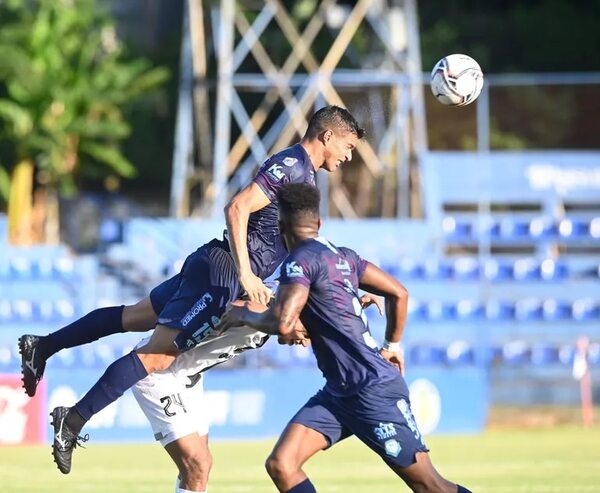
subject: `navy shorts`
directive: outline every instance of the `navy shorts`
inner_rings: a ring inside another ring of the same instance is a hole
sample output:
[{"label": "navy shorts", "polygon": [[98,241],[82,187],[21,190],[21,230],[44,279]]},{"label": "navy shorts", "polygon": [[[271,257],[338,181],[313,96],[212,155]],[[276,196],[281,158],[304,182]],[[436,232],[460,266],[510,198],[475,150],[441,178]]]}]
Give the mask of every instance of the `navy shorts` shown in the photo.
[{"label": "navy shorts", "polygon": [[349,436],[354,435],[378,454],[388,463],[406,467],[416,462],[416,452],[429,452],[417,427],[411,411],[407,385],[401,375],[397,379],[365,388],[357,395],[346,397],[337,397],[328,392],[326,388],[321,390],[308,401],[292,419],[290,423],[297,423],[317,431],[324,435],[331,446]]},{"label": "navy shorts", "polygon": [[187,257],[179,273],[156,287],[150,292],[150,299],[154,310],[158,315],[158,324],[183,331],[174,339],[179,351],[185,351],[195,346],[210,333],[219,322],[228,302],[239,298],[242,290],[233,259],[227,244],[219,240],[212,240]]}]

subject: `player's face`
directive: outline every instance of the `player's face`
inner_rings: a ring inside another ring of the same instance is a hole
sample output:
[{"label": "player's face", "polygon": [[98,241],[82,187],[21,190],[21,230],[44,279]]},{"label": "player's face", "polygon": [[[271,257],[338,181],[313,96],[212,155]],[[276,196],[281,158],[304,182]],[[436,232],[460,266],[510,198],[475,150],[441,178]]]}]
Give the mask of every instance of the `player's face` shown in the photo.
[{"label": "player's face", "polygon": [[352,157],[352,153],[356,146],[358,139],[357,135],[349,131],[337,131],[327,130],[324,135],[323,141],[325,148],[324,156],[325,158],[323,168],[330,172],[334,171],[345,163],[351,161]]}]

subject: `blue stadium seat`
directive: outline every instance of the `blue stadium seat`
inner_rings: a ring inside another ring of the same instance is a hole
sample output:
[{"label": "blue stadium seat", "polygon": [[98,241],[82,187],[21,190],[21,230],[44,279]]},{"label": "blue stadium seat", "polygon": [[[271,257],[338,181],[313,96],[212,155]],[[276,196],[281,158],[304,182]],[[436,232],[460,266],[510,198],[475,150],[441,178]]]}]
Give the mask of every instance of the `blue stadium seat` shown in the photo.
[{"label": "blue stadium seat", "polygon": [[423,365],[432,365],[445,363],[446,351],[442,348],[437,346],[427,345],[416,345],[410,348],[410,361],[412,364]]},{"label": "blue stadium seat", "polygon": [[561,220],[558,224],[558,232],[560,237],[567,239],[577,239],[584,238],[589,236],[589,224],[586,220],[566,218]]},{"label": "blue stadium seat", "polygon": [[75,318],[76,312],[73,302],[67,299],[62,299],[54,301],[54,310],[58,319],[66,320],[70,320]]},{"label": "blue stadium seat", "polygon": [[13,322],[26,323],[30,323],[34,318],[33,304],[30,300],[22,299],[12,300],[12,318]]},{"label": "blue stadium seat", "polygon": [[506,261],[500,261],[496,259],[492,258],[486,259],[484,264],[483,271],[485,279],[492,281],[501,281],[511,279],[513,275],[513,268],[512,264]]},{"label": "blue stadium seat", "polygon": [[591,365],[600,365],[600,343],[592,343],[589,345],[588,352],[588,360]]},{"label": "blue stadium seat", "polygon": [[594,299],[588,298],[575,300],[571,306],[572,319],[580,321],[593,320],[597,319],[600,313],[599,307],[596,303]]},{"label": "blue stadium seat", "polygon": [[411,278],[416,279],[423,278],[424,274],[423,266],[414,259],[410,258],[404,258],[399,262],[398,269],[398,277],[401,279],[407,279]]},{"label": "blue stadium seat", "polygon": [[456,218],[449,216],[445,216],[442,221],[442,232],[446,238],[450,238],[456,240],[466,240],[471,239],[472,233],[472,228],[471,224],[467,221],[463,220],[457,220]]},{"label": "blue stadium seat", "polygon": [[484,362],[489,365],[498,364],[502,363],[503,359],[503,352],[502,347],[494,345],[489,345],[484,348],[483,353]]},{"label": "blue stadium seat", "polygon": [[427,304],[419,301],[409,297],[407,309],[407,315],[412,321],[417,320],[421,320],[425,318],[426,314],[426,310]]},{"label": "blue stadium seat", "polygon": [[12,306],[11,302],[8,300],[0,300],[0,323],[7,323],[11,320],[13,315]]},{"label": "blue stadium seat", "polygon": [[531,258],[526,258],[524,259],[519,259],[514,262],[513,269],[513,276],[515,280],[525,280],[540,279],[540,265],[535,259]]},{"label": "blue stadium seat", "polygon": [[559,362],[559,350],[556,346],[545,344],[534,344],[531,349],[531,363],[537,365],[545,365],[554,364]]},{"label": "blue stadium seat", "polygon": [[53,269],[55,276],[61,279],[69,279],[73,277],[75,273],[75,268],[74,263],[72,259],[68,257],[62,257],[54,260]]},{"label": "blue stadium seat", "polygon": [[543,302],[542,307],[542,315],[544,319],[550,321],[563,320],[570,319],[572,314],[571,311],[571,304],[567,302],[563,302],[552,299],[548,299]]},{"label": "blue stadium seat", "polygon": [[473,364],[474,360],[474,351],[472,346],[466,341],[459,340],[454,342],[450,343],[446,349],[446,359],[449,364],[457,365],[460,364]]},{"label": "blue stadium seat", "polygon": [[518,300],[515,304],[515,319],[522,321],[542,320],[542,303],[539,299],[531,298]]},{"label": "blue stadium seat", "polygon": [[455,318],[455,306],[453,303],[443,302],[438,300],[434,300],[428,302],[425,309],[425,315],[427,319],[433,321],[450,320]]},{"label": "blue stadium seat", "polygon": [[32,303],[33,315],[33,319],[40,322],[54,322],[57,318],[57,314],[54,307],[54,303],[50,301],[44,300],[44,301]]},{"label": "blue stadium seat", "polygon": [[549,218],[545,217],[539,217],[531,220],[529,224],[529,235],[534,239],[540,239],[552,237],[556,236],[557,232],[557,227],[553,220]]},{"label": "blue stadium seat", "polygon": [[568,345],[563,345],[558,348],[558,358],[560,363],[568,365],[572,365],[575,353],[575,349],[574,345]]},{"label": "blue stadium seat", "polygon": [[20,256],[9,258],[9,275],[12,280],[30,280],[33,276],[33,270],[31,262],[28,258]]},{"label": "blue stadium seat", "polygon": [[478,319],[482,317],[484,313],[484,306],[476,300],[461,300],[456,303],[454,311],[456,319],[461,320],[473,320]]},{"label": "blue stadium seat", "polygon": [[523,341],[517,340],[506,343],[503,347],[502,350],[503,361],[509,365],[518,365],[526,363],[529,361],[530,353],[530,349],[527,343]]},{"label": "blue stadium seat", "polygon": [[452,266],[438,259],[428,259],[424,264],[424,276],[428,279],[448,279],[452,277],[453,270]]},{"label": "blue stadium seat", "polygon": [[568,267],[564,262],[556,261],[552,259],[544,259],[539,266],[539,274],[540,278],[547,281],[554,280],[561,280],[566,279],[569,275],[569,271]]},{"label": "blue stadium seat", "polygon": [[472,257],[462,257],[464,258],[459,258],[454,261],[453,270],[455,278],[461,280],[475,280],[479,278],[480,274],[480,270],[479,263],[477,259]]},{"label": "blue stadium seat", "polygon": [[0,346],[0,373],[7,373],[15,371],[19,368],[20,360],[18,353],[18,350],[11,345],[7,343],[2,343]]},{"label": "blue stadium seat", "polygon": [[508,320],[514,318],[515,310],[514,306],[512,303],[499,300],[489,300],[485,305],[485,315],[488,320]]},{"label": "blue stadium seat", "polygon": [[594,239],[600,239],[600,217],[595,217],[590,221],[589,226],[589,236]]},{"label": "blue stadium seat", "polygon": [[500,220],[499,225],[499,235],[502,239],[509,240],[516,240],[529,238],[529,221],[526,220],[507,217]]}]

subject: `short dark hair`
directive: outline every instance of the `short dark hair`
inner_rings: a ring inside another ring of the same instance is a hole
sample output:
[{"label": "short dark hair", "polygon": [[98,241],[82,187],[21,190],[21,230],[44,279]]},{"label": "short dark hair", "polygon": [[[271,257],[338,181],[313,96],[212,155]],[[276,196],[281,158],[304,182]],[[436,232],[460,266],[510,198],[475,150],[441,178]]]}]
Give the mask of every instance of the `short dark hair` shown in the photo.
[{"label": "short dark hair", "polygon": [[289,183],[282,186],[277,193],[280,216],[284,215],[289,219],[293,219],[298,216],[311,215],[319,217],[319,212],[320,194],[318,189],[314,186],[304,183]]},{"label": "short dark hair", "polygon": [[315,139],[321,133],[329,129],[333,131],[338,130],[342,130],[352,132],[360,139],[364,136],[364,129],[360,127],[356,120],[347,109],[333,105],[329,105],[318,110],[311,118],[309,122],[305,137],[309,139]]}]

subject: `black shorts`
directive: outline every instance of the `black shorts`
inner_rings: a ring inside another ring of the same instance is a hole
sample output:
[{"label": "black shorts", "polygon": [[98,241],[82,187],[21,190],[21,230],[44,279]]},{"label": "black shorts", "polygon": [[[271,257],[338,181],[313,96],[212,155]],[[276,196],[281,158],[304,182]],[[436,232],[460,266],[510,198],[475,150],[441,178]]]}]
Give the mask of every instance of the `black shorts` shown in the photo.
[{"label": "black shorts", "polygon": [[187,257],[179,273],[154,288],[149,295],[154,310],[158,315],[158,324],[183,331],[174,339],[179,351],[185,351],[195,346],[209,334],[219,322],[228,302],[239,298],[242,291],[233,258],[226,243],[215,239],[201,247]]}]

